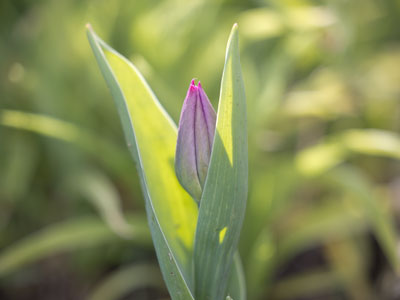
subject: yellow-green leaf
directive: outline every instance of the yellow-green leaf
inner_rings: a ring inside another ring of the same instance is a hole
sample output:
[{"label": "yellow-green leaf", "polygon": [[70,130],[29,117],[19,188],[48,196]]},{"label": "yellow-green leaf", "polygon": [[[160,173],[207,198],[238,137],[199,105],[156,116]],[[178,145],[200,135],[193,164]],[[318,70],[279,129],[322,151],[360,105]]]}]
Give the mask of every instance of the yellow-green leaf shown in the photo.
[{"label": "yellow-green leaf", "polygon": [[193,200],[184,192],[176,178],[173,167],[176,138],[176,126],[166,113],[141,75],[131,63],[106,44],[88,26],[88,38],[103,75],[110,89],[119,113],[128,146],[136,164],[141,179],[142,187],[146,201],[146,207],[151,233],[162,272],[172,298],[185,300],[192,299],[191,264],[191,255],[197,216],[197,208]]}]

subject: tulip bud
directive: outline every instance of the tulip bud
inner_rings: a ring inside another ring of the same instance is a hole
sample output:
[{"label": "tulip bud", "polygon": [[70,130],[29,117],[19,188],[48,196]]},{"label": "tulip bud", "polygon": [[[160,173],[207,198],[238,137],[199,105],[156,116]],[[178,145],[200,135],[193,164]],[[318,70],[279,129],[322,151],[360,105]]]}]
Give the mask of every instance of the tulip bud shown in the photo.
[{"label": "tulip bud", "polygon": [[216,114],[207,96],[201,86],[200,81],[197,87],[192,79],[190,86],[183,104],[179,124],[175,161],[175,169],[178,180],[188,193],[199,203],[207,174],[211,153],[216,123]]}]

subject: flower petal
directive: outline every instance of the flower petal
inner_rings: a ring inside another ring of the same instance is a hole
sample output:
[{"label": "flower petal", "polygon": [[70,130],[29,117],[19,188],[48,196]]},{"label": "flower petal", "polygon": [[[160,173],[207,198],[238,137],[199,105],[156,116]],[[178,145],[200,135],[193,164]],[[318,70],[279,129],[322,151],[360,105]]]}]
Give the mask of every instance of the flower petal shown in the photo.
[{"label": "flower petal", "polygon": [[178,180],[188,193],[197,201],[200,199],[202,190],[197,173],[195,138],[195,125],[196,107],[198,95],[198,89],[194,84],[194,79],[192,81],[183,105],[179,123],[178,135],[175,159],[175,169]]},{"label": "flower petal", "polygon": [[201,187],[205,186],[204,185],[208,170],[215,130],[216,122],[216,114],[207,96],[199,83],[198,86],[198,99],[196,107],[196,135],[196,140],[195,138],[196,146],[196,156],[197,170]]},{"label": "flower petal", "polygon": [[179,123],[175,162],[175,168],[178,179],[181,184],[198,203],[201,197],[202,191],[207,174],[211,153],[216,123],[216,114],[207,96],[202,88],[200,82],[197,87],[192,79],[186,98],[183,105]]}]

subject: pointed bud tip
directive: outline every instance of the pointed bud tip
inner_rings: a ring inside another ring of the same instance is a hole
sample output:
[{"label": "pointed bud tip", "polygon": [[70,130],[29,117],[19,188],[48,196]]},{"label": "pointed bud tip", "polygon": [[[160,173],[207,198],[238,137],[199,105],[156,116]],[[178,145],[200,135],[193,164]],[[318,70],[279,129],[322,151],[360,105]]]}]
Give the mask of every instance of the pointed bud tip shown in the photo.
[{"label": "pointed bud tip", "polygon": [[189,92],[193,92],[193,91],[197,90],[197,86],[195,84],[195,79],[192,79],[189,87]]},{"label": "pointed bud tip", "polygon": [[178,180],[185,190],[199,203],[201,196],[207,174],[214,137],[216,118],[215,112],[199,80],[197,87],[195,83],[196,78],[191,80],[188,92],[183,105],[179,122],[175,159],[175,170]]}]

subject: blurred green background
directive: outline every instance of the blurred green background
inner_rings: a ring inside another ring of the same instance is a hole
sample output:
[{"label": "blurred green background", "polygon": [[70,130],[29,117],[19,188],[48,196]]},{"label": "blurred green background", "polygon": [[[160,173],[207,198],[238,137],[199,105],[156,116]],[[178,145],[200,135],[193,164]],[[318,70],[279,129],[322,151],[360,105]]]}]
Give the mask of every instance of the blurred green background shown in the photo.
[{"label": "blurred green background", "polygon": [[166,109],[177,123],[181,106],[191,79],[199,78],[215,108],[217,104],[226,42],[233,22],[239,24],[243,73],[245,81],[248,109],[250,172],[248,208],[240,243],[240,249],[246,273],[249,299],[286,299],[290,300],[333,299],[400,299],[400,275],[398,229],[400,211],[400,0],[333,0],[329,1],[273,0],[208,0],[120,1],[1,0],[0,5],[0,299],[169,299],[159,271],[147,226],[142,196],[135,167],[126,148],[118,116],[109,92],[98,68],[85,35],[85,24],[89,21],[100,37],[131,60],[143,74]]}]

